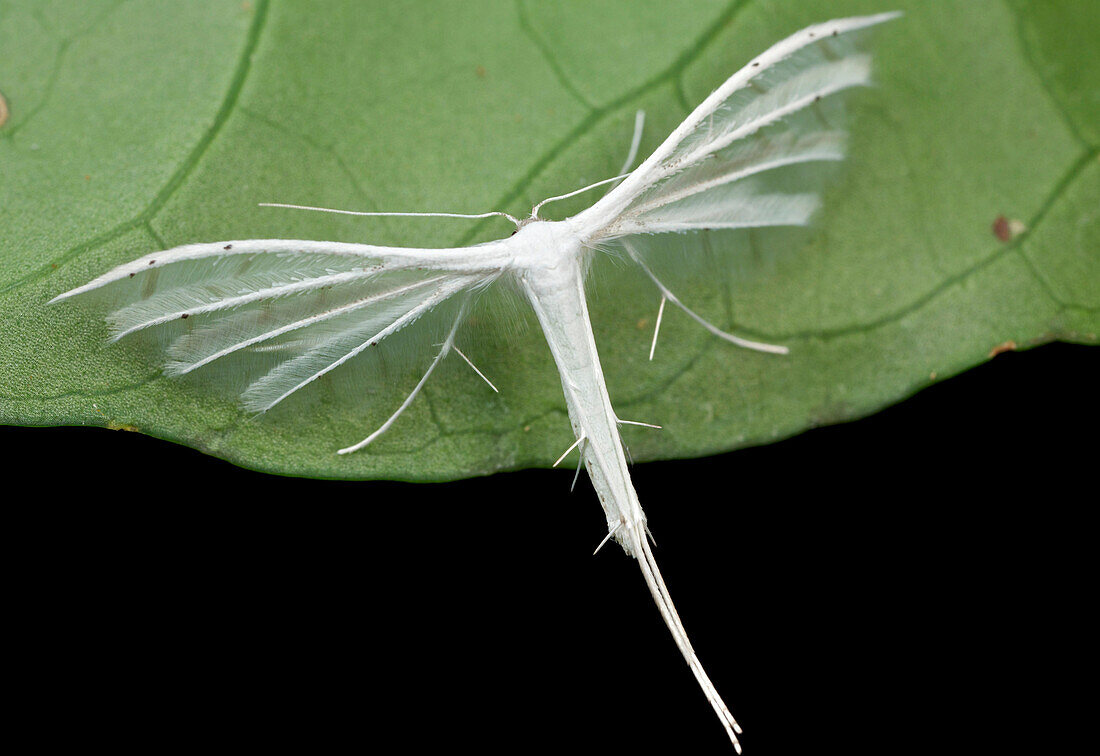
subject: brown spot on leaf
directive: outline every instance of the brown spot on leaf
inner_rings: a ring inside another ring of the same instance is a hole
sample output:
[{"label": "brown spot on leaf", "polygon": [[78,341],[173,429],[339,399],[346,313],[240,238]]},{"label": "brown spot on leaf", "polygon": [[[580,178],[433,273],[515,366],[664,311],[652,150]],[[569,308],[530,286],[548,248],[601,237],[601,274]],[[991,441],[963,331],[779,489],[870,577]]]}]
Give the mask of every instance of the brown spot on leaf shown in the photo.
[{"label": "brown spot on leaf", "polygon": [[990,358],[994,357],[1002,353],[1016,350],[1017,346],[1016,341],[1010,340],[994,346],[989,353]]},{"label": "brown spot on leaf", "polygon": [[89,174],[85,174],[84,176],[84,180],[86,181],[90,181],[91,176]]},{"label": "brown spot on leaf", "polygon": [[9,115],[9,110],[5,99],[2,93],[0,93],[0,126],[3,126],[8,119]]},{"label": "brown spot on leaf", "polygon": [[649,323],[648,318],[643,317],[638,320],[635,327],[639,330],[644,330],[648,327]]},{"label": "brown spot on leaf", "polygon": [[478,65],[475,69],[475,74],[480,78],[485,78],[487,72],[484,66]]},{"label": "brown spot on leaf", "polygon": [[999,215],[992,224],[992,232],[997,239],[1003,242],[1009,242],[1027,230],[1026,225],[1021,221],[1014,219],[1010,219],[1003,215]]}]

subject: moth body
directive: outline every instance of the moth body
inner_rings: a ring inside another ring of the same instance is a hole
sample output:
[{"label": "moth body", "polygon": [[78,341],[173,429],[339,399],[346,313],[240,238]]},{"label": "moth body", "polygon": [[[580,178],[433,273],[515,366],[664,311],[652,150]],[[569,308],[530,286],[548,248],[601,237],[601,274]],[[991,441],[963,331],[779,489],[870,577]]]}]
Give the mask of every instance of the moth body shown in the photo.
[{"label": "moth body", "polygon": [[604,510],[609,529],[628,553],[633,553],[629,531],[644,528],[644,517],[631,484],[618,429],[618,421],[611,404],[592,329],[585,295],[582,241],[570,222],[542,222],[526,225],[512,239],[526,246],[517,261],[516,275],[540,324],[560,375],[564,397],[579,452]]}]

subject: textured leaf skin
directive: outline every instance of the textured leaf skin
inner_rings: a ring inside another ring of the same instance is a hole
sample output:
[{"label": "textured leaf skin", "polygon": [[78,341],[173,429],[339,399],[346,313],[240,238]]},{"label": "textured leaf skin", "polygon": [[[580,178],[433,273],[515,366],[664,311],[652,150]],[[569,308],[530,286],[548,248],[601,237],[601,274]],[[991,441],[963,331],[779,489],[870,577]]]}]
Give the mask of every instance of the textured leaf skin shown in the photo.
[{"label": "textured leaf skin", "polygon": [[[334,449],[360,438],[389,414],[416,378],[365,389],[361,403],[342,403],[325,391],[252,421],[232,399],[165,377],[139,342],[108,345],[103,318],[81,304],[45,307],[47,299],[135,256],[186,242],[236,238],[309,238],[441,246],[507,235],[504,223],[342,218],[257,208],[259,201],[288,201],[348,208],[525,212],[535,201],[614,174],[626,150],[635,109],[649,113],[642,154],[654,147],[699,100],[751,57],[803,25],[833,17],[902,8],[908,15],[882,32],[876,52],[878,88],[857,97],[849,166],[825,198],[825,213],[815,233],[769,264],[729,271],[723,284],[682,293],[698,311],[748,336],[792,347],[785,359],[731,349],[673,312],[665,319],[657,361],[645,361],[657,296],[640,281],[594,282],[593,317],[611,394],[622,417],[662,424],[665,431],[627,430],[635,459],[690,456],[765,442],[811,427],[861,416],[985,360],[993,351],[1059,339],[1095,344],[1100,326],[1100,115],[1100,62],[1087,30],[1100,27],[1100,5],[1075,2],[763,2],[590,3],[326,4],[323,15],[306,2],[54,3],[6,2],[0,15],[0,90],[9,108],[0,143],[0,423],[121,426],[187,444],[253,469],[316,477],[447,479],[551,462],[571,440],[558,380],[539,332],[528,330],[514,349],[470,355],[502,391],[494,395],[468,370],[446,372],[370,452],[338,458]],[[1000,215],[1027,228],[1004,242],[993,230]],[[555,208],[574,213],[592,197]]]}]

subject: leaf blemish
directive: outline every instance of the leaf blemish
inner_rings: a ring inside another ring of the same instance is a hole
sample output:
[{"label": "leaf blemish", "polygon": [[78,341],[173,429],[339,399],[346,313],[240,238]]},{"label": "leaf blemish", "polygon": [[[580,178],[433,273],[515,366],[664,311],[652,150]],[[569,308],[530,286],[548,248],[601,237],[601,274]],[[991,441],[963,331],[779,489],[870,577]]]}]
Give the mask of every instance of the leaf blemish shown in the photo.
[{"label": "leaf blemish", "polygon": [[1015,219],[1009,219],[1003,215],[999,215],[992,224],[992,232],[997,239],[1003,242],[1009,242],[1027,230],[1026,225],[1020,221]]},{"label": "leaf blemish", "polygon": [[0,93],[0,126],[1,128],[8,119],[9,115],[9,110],[5,99],[2,93]]}]

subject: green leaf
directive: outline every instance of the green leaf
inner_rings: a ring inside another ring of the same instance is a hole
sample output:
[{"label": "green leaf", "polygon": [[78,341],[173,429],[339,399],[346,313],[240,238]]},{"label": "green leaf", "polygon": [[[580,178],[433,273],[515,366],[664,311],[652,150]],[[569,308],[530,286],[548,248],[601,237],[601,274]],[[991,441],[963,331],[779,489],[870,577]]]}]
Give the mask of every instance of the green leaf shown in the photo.
[{"label": "green leaf", "polygon": [[612,398],[623,417],[663,424],[663,432],[630,431],[635,458],[689,456],[755,444],[871,412],[1008,349],[1059,339],[1096,343],[1100,314],[1100,54],[1093,38],[1100,21],[1097,3],[974,0],[965,2],[781,1],[360,3],[256,2],[7,2],[0,8],[0,90],[9,112],[0,132],[0,423],[89,424],[128,428],[187,444],[251,468],[320,477],[442,479],[551,462],[572,440],[555,371],[538,331],[523,334],[518,347],[472,356],[502,391],[494,395],[469,371],[442,375],[370,452],[338,458],[333,450],[363,437],[396,407],[416,377],[385,387],[365,387],[361,403],[337,403],[323,387],[299,404],[252,421],[227,397],[161,376],[154,355],[131,343],[107,344],[103,318],[80,303],[46,307],[49,298],[139,254],[187,242],[237,238],[308,238],[431,246],[478,241],[508,234],[502,222],[358,219],[257,208],[257,201],[281,201],[363,209],[525,212],[538,200],[614,174],[624,157],[635,109],[648,111],[645,149],[652,149],[698,101],[754,55],[807,23],[902,6],[908,15],[882,30],[876,52],[878,87],[857,97],[849,169],[827,195],[823,220],[810,239],[764,271],[684,293],[699,310],[740,332],[792,347],[786,359],[731,349],[674,312],[667,313],[656,361],[646,360],[657,295],[629,285],[596,287],[593,315]]}]

